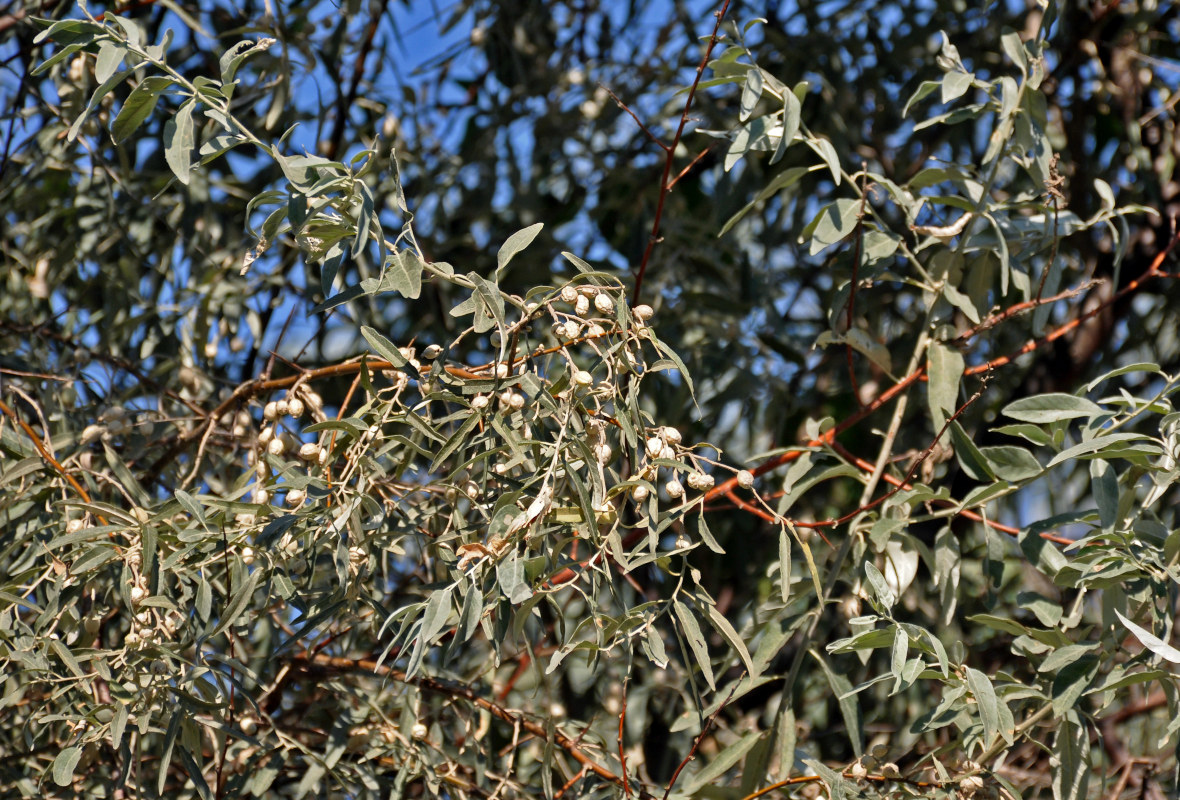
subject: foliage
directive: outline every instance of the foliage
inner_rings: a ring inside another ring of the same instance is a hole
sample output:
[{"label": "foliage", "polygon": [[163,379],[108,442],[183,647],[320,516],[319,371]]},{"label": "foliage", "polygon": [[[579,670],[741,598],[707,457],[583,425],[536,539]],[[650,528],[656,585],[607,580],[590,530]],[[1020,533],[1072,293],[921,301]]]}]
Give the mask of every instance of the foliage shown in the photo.
[{"label": "foliage", "polygon": [[[765,21],[663,5],[458,4],[440,26],[464,37],[404,84],[381,76],[388,49],[411,39],[391,6],[216,7],[195,16],[170,2],[36,21],[22,11],[0,21],[24,73],[13,93],[0,189],[6,274],[0,404],[0,664],[0,782],[12,796],[726,796],[1089,797],[1174,792],[1180,697],[1172,671],[1180,541],[1174,512],[1180,443],[1170,232],[1157,212],[1173,199],[1176,9],[1106,7],[1089,14],[1051,1],[958,15],[952,2],[904,9],[866,2],[769,10]],[[308,100],[312,80],[338,84],[332,101]]]}]

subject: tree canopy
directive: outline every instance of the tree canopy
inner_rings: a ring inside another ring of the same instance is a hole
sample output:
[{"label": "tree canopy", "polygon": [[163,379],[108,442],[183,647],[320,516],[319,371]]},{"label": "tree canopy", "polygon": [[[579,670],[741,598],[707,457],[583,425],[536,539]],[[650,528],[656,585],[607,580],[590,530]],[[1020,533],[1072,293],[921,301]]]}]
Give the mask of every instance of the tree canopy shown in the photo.
[{"label": "tree canopy", "polygon": [[1176,237],[1180,7],[1152,2],[688,2],[256,2],[85,4],[15,0],[0,10],[4,111],[0,163],[0,637],[0,783],[6,796],[673,797],[1167,797],[1177,792],[1180,649],[1172,644],[1180,571]]}]

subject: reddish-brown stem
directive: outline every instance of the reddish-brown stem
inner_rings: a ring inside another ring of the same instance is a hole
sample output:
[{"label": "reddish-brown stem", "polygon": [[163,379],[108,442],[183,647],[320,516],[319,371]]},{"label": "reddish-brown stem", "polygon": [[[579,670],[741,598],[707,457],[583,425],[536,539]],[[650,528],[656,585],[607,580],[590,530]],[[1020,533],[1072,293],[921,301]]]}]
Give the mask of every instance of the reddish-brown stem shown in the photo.
[{"label": "reddish-brown stem", "polygon": [[654,246],[659,240],[659,234],[666,198],[670,190],[671,172],[677,147],[683,135],[695,94],[718,38],[721,23],[728,9],[730,0],[724,0],[721,9],[715,13],[715,25],[691,86],[674,136],[670,144],[665,146],[665,162],[660,183],[660,190],[650,236],[637,272],[633,296],[633,305],[639,305],[643,282]]},{"label": "reddish-brown stem", "polygon": [[670,190],[683,178],[709,153],[713,150],[716,145],[713,143],[699,152],[690,163],[681,170],[669,183],[667,188]]},{"label": "reddish-brown stem", "polygon": [[[1180,240],[1179,232],[1155,257],[1144,273],[1106,300],[1073,320],[1063,324],[1045,336],[1028,342],[1012,354],[999,357],[983,364],[967,368],[965,375],[977,375],[1008,364],[1025,354],[1058,339],[1122,298],[1138,289],[1148,280],[1158,277],[1172,277],[1159,269]],[[764,474],[795,460],[810,449],[832,443],[838,435],[872,414],[897,397],[912,385],[926,377],[926,366],[921,366],[886,390],[870,403],[835,425],[819,437],[810,441],[800,448],[788,450],[761,464],[752,471],[755,475]],[[736,476],[715,486],[705,494],[705,502],[727,495],[738,485]]]},{"label": "reddish-brown stem", "polygon": [[728,696],[707,719],[699,734],[695,737],[689,752],[676,768],[663,795],[662,800],[667,800],[683,769],[693,760],[701,742],[708,733],[719,713],[728,705],[739,685],[741,680],[735,682]]},{"label": "reddish-brown stem", "polygon": [[670,149],[665,144],[653,133],[647,127],[627,104],[622,101],[610,88],[602,84],[598,85],[607,92],[617,105],[629,115],[644,134],[654,143],[660,148],[666,152]]}]

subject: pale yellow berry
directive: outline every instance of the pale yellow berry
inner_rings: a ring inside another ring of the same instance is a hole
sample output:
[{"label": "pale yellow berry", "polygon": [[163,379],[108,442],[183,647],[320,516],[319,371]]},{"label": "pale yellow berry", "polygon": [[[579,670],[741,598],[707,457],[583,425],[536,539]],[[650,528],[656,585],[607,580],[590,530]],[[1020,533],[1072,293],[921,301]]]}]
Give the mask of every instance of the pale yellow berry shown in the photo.
[{"label": "pale yellow berry", "polygon": [[676,456],[675,452],[671,446],[665,445],[660,450],[659,458],[666,460],[674,460]]},{"label": "pale yellow berry", "polygon": [[521,393],[512,392],[508,402],[509,407],[515,410],[519,410],[523,409],[526,403],[526,399]]},{"label": "pale yellow berry", "polygon": [[567,303],[574,304],[579,296],[576,288],[571,285],[567,285],[561,289],[561,299]]},{"label": "pale yellow berry", "polygon": [[306,492],[300,488],[288,491],[286,501],[288,505],[294,507],[300,505],[306,498]]},{"label": "pale yellow berry", "polygon": [[141,524],[147,524],[150,520],[150,513],[145,509],[141,507],[134,507],[131,511],[132,516]]},{"label": "pale yellow berry", "polygon": [[72,519],[67,522],[66,529],[67,533],[73,534],[82,530],[84,526],[84,521],[79,518],[75,519]]},{"label": "pale yellow berry", "polygon": [[645,449],[649,458],[658,458],[665,445],[660,437],[651,437],[646,440]]},{"label": "pale yellow berry", "polygon": [[578,370],[574,373],[573,380],[575,384],[581,387],[589,387],[593,382],[593,377],[589,372],[582,370]]},{"label": "pale yellow berry", "polygon": [[588,337],[599,337],[605,334],[605,329],[600,325],[596,323],[593,323],[588,326],[586,333]]},{"label": "pale yellow berry", "polygon": [[649,489],[646,486],[640,485],[632,488],[631,493],[635,501],[640,502],[644,501],[649,497],[650,493]]},{"label": "pale yellow berry", "polygon": [[741,470],[736,474],[736,479],[739,486],[744,489],[749,489],[753,487],[754,483],[754,475],[748,470]]},{"label": "pale yellow berry", "polygon": [[599,464],[606,464],[611,461],[613,454],[612,449],[609,444],[602,443],[594,446],[593,450],[596,459]]},{"label": "pale yellow berry", "polygon": [[264,488],[259,487],[254,489],[251,494],[251,502],[262,505],[268,504],[270,501],[270,492]]},{"label": "pale yellow berry", "polygon": [[301,460],[310,462],[318,460],[320,455],[320,447],[318,443],[312,442],[302,444],[299,449],[298,456]]},{"label": "pale yellow berry", "polygon": [[287,401],[287,412],[292,418],[299,419],[304,413],[305,409],[305,405],[303,401],[297,398],[294,398]]},{"label": "pale yellow berry", "polygon": [[489,403],[489,399],[487,395],[477,395],[472,399],[471,404],[472,408],[478,410],[486,408]]},{"label": "pale yellow berry", "polygon": [[502,379],[507,377],[509,373],[509,369],[508,364],[501,362],[496,365],[495,369],[496,377]]},{"label": "pale yellow berry", "polygon": [[278,419],[279,415],[277,402],[271,401],[264,406],[263,415],[264,419],[268,421],[274,421]]},{"label": "pale yellow berry", "polygon": [[270,426],[265,426],[260,432],[258,436],[258,441],[260,445],[268,445],[272,440],[274,436],[274,429]]},{"label": "pale yellow berry", "polygon": [[278,417],[286,416],[289,412],[289,401],[285,400],[276,401],[276,413]]},{"label": "pale yellow berry", "polygon": [[595,296],[594,301],[595,308],[601,313],[606,314],[612,313],[614,309],[614,302],[610,295],[605,293],[601,293]]},{"label": "pale yellow berry", "polygon": [[673,499],[678,499],[684,496],[685,490],[682,484],[677,479],[672,479],[665,484],[665,490],[669,497]]},{"label": "pale yellow berry", "polygon": [[565,338],[573,340],[578,338],[581,333],[581,324],[573,320],[568,320],[563,327],[563,331]]},{"label": "pale yellow berry", "polygon": [[270,440],[267,445],[267,449],[270,454],[276,456],[281,456],[285,449],[285,443],[281,437],[277,437]]},{"label": "pale yellow berry", "polygon": [[580,317],[584,317],[589,313],[590,305],[590,299],[584,295],[578,295],[575,305],[575,313]]},{"label": "pale yellow berry", "polygon": [[413,739],[418,740],[425,739],[428,734],[428,729],[426,725],[422,723],[415,723],[412,728],[411,733]]},{"label": "pale yellow berry", "polygon": [[666,426],[660,429],[660,435],[668,444],[679,444],[682,440],[680,432],[675,428]]},{"label": "pale yellow berry", "polygon": [[78,443],[82,446],[86,446],[96,441],[101,438],[103,434],[107,432],[107,426],[99,424],[92,424],[84,427]]},{"label": "pale yellow berry", "polygon": [[239,726],[243,734],[247,736],[253,736],[257,731],[258,726],[256,720],[252,717],[248,716],[242,718],[239,723]]},{"label": "pale yellow berry", "polygon": [[131,587],[130,594],[130,599],[133,604],[137,604],[143,601],[149,594],[147,589],[138,585]]},{"label": "pale yellow berry", "polygon": [[650,305],[642,304],[632,308],[632,314],[634,318],[641,322],[645,322],[650,319],[655,314],[653,309]]},{"label": "pale yellow berry", "polygon": [[207,359],[212,360],[216,358],[218,353],[218,343],[214,341],[204,344],[204,354]]},{"label": "pale yellow berry", "polygon": [[443,352],[443,348],[437,344],[431,344],[424,349],[422,354],[425,359],[432,362],[435,359]]},{"label": "pale yellow berry", "polygon": [[242,549],[241,554],[241,560],[247,565],[252,565],[255,560],[255,554],[252,547],[247,546]]}]

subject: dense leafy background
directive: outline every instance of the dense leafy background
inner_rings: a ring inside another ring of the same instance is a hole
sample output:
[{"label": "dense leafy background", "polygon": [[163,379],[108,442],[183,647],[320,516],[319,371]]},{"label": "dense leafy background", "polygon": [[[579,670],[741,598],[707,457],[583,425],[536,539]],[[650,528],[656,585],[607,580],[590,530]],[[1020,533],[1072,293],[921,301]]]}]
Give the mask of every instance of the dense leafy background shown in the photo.
[{"label": "dense leafy background", "polygon": [[[904,791],[972,794],[973,758],[1026,797],[1174,791],[1176,692],[1167,644],[1176,608],[1175,429],[1170,398],[1180,366],[1174,284],[1157,275],[1177,209],[1175,102],[1180,86],[1180,10],[1168,3],[1051,3],[997,3],[742,3],[730,8],[670,173],[676,176],[638,300],[655,308],[649,329],[676,350],[696,384],[667,371],[618,388],[635,425],[671,426],[731,467],[770,465],[751,493],[710,495],[705,523],[718,548],[703,547],[696,515],[662,516],[665,549],[683,532],[695,545],[687,585],[668,559],[598,574],[523,611],[502,574],[485,587],[499,619],[458,648],[445,635],[462,611],[431,599],[454,575],[454,558],[415,538],[456,508],[457,534],[472,540],[480,514],[446,493],[450,472],[400,473],[393,408],[335,364],[376,346],[362,325],[401,345],[450,344],[468,323],[451,314],[471,288],[435,276],[414,292],[371,291],[325,309],[324,270],[306,236],[257,237],[299,178],[250,142],[176,180],[166,146],[184,97],[172,90],[130,124],[130,87],[162,72],[145,65],[73,127],[96,88],[96,45],[33,73],[70,40],[39,41],[34,16],[82,19],[71,3],[16,3],[0,10],[5,111],[0,169],[4,293],[0,295],[3,575],[0,782],[14,794],[152,792],[448,793],[550,795],[578,773],[575,739],[614,777],[625,751],[632,782],[659,795],[697,744],[676,790],[742,797],[790,776],[812,776],[780,791]],[[186,80],[221,76],[223,55],[241,40],[275,39],[241,62],[229,107],[248,132],[289,159],[305,152],[364,170],[345,190],[369,196],[390,241],[410,218],[421,256],[490,278],[506,293],[543,300],[579,273],[565,250],[589,262],[621,308],[644,257],[659,200],[664,154],[610,92],[662,141],[671,142],[717,9],[705,3],[358,3],[133,4],[109,30],[162,48],[157,56]],[[327,413],[390,426],[348,497],[386,505],[390,528],[372,533],[368,565],[319,536],[311,508],[263,530],[241,523],[264,403],[279,397],[307,369]],[[176,560],[151,581],[177,605],[174,646],[131,647],[133,575],[121,537],[140,527]],[[797,92],[800,138],[783,153],[734,145],[772,131],[786,99],[745,77],[752,63]],[[311,577],[290,588],[242,560],[242,547],[276,548],[302,533]],[[340,264],[336,293],[384,273],[374,242]],[[963,499],[983,486],[987,517],[1021,530],[1020,540],[926,500]],[[501,346],[481,330],[446,351],[452,368],[488,363]],[[375,663],[404,619],[432,628],[418,652]],[[593,660],[578,654],[544,669],[588,618],[601,623]],[[1011,252],[1006,273],[994,231],[977,219],[944,241],[928,231],[987,210]],[[544,229],[502,272],[496,254],[513,234],[541,222]],[[643,458],[643,443],[616,441],[615,480],[627,480]],[[1077,293],[976,330],[991,313],[1076,287]],[[544,483],[545,459],[513,466],[525,502]],[[858,283],[851,321],[863,353],[816,341],[845,333],[854,264]],[[930,486],[853,514],[889,489],[881,474]],[[908,475],[944,421],[979,391],[937,449]],[[130,408],[131,428],[103,439],[87,426],[110,426],[112,406]],[[590,772],[567,793],[622,792],[616,782]],[[778,524],[777,513],[802,523],[839,519],[821,538]],[[850,424],[834,451],[818,443],[823,419]],[[992,371],[980,367],[1050,333],[1055,339]],[[644,509],[618,495],[620,525],[642,527]],[[464,423],[437,405],[424,418],[449,434]],[[931,390],[915,379],[899,405],[889,387],[928,367]],[[1038,533],[1088,538],[1086,549],[1038,544]],[[225,131],[196,108],[197,146]],[[560,412],[508,422],[563,431]],[[536,373],[559,388],[567,364],[554,357]],[[606,358],[583,346],[575,356],[600,379]],[[404,438],[435,456],[445,447],[420,430]],[[1030,88],[1015,107],[1004,106],[1005,80]],[[554,547],[545,576],[566,568],[571,551]],[[229,608],[246,615],[229,637],[217,620]],[[812,454],[789,461],[781,449],[811,441]],[[1135,363],[1147,365],[1092,386],[1088,381]],[[839,643],[873,628],[857,653]],[[82,481],[92,502],[81,503],[66,474]],[[543,346],[548,322],[521,334]],[[1050,153],[1064,182],[1054,201]],[[470,468],[485,489],[491,461]],[[887,782],[891,763],[911,782]],[[876,780],[853,783],[857,763]]]}]

